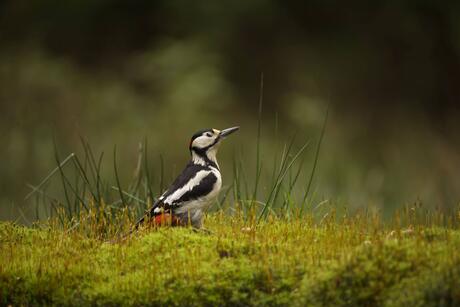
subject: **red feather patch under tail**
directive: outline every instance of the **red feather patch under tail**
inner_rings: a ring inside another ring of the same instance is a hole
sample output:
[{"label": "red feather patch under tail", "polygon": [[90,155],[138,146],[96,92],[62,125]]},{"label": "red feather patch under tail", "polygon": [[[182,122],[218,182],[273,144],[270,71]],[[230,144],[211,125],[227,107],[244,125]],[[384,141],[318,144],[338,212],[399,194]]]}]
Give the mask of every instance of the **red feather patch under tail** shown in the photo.
[{"label": "red feather patch under tail", "polygon": [[181,226],[182,224],[181,220],[175,216],[168,213],[161,213],[163,214],[156,215],[153,220],[153,224],[157,226]]}]

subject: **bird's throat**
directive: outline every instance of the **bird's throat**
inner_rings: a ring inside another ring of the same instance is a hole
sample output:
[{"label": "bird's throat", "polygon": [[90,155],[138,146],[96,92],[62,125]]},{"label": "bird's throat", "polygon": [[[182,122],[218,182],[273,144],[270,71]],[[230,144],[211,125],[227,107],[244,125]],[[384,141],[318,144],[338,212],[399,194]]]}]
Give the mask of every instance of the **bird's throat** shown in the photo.
[{"label": "bird's throat", "polygon": [[194,164],[199,164],[199,165],[215,167],[215,168],[219,169],[219,165],[218,164],[216,154],[217,156],[217,151],[216,149],[212,149],[205,152],[198,152],[192,151],[192,160]]}]

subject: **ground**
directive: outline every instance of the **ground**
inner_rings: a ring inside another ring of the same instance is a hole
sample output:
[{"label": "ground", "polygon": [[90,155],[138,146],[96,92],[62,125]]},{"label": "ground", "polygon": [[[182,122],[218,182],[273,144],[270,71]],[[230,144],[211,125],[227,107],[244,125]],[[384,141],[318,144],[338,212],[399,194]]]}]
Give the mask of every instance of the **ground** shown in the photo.
[{"label": "ground", "polygon": [[169,305],[245,306],[249,305],[296,306],[350,306],[354,305],[377,306],[450,306],[460,304],[460,232],[452,228],[412,225],[401,227],[394,224],[385,226],[371,217],[329,218],[317,221],[307,216],[292,218],[268,218],[257,225],[243,218],[212,214],[204,221],[209,233],[183,228],[144,229],[123,240],[112,242],[78,228],[66,229],[51,223],[28,228],[5,222],[0,224],[0,305]]}]

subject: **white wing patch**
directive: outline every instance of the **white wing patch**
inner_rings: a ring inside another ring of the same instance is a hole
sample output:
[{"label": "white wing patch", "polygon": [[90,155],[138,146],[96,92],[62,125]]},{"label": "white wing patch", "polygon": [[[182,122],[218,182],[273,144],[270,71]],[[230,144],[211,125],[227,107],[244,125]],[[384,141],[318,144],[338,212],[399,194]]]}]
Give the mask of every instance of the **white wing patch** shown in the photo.
[{"label": "white wing patch", "polygon": [[175,200],[180,199],[186,192],[190,191],[202,181],[205,177],[211,173],[211,171],[207,170],[202,170],[198,172],[197,172],[195,176],[188,181],[184,186],[180,188],[175,191],[164,200],[164,203],[168,204],[172,204]]}]

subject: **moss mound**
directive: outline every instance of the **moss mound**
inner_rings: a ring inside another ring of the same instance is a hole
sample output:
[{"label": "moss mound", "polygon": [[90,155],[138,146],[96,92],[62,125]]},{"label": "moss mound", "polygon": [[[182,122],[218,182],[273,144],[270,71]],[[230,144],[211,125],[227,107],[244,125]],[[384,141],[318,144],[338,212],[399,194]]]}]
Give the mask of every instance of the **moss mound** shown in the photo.
[{"label": "moss mound", "polygon": [[241,306],[256,305],[289,306],[294,305],[335,306],[452,306],[460,304],[460,235],[458,231],[436,228],[417,228],[409,233],[380,229],[363,230],[362,223],[331,223],[319,226],[304,220],[293,221],[271,220],[255,228],[248,227],[243,221],[215,216],[210,216],[206,225],[213,233],[207,234],[181,228],[144,231],[121,243],[111,244],[77,232],[64,231],[50,227],[39,229],[26,228],[7,223],[0,223],[0,305],[174,305]]}]

